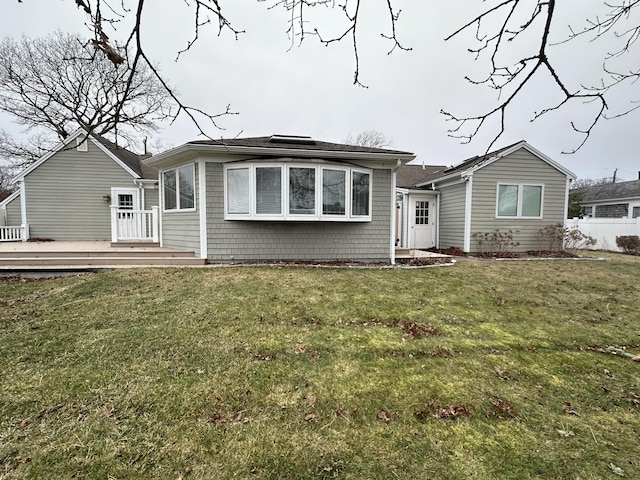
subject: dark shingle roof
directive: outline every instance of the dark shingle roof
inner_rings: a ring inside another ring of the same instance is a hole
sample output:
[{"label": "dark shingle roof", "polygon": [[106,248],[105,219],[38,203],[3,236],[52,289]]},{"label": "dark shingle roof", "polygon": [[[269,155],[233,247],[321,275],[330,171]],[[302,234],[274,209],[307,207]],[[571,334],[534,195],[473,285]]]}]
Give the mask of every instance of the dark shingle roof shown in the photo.
[{"label": "dark shingle roof", "polygon": [[626,198],[640,197],[640,180],[635,180],[633,181],[615,183],[610,183],[576,189],[576,192],[581,195],[581,201],[584,202],[621,199]]},{"label": "dark shingle roof", "polygon": [[93,138],[105,147],[128,167],[143,179],[155,179],[159,176],[156,168],[145,165],[141,161],[151,156],[147,154],[141,155],[132,152],[122,147],[99,135],[92,134]]},{"label": "dark shingle roof", "polygon": [[211,140],[200,140],[187,143],[197,145],[208,145],[244,147],[279,148],[286,148],[291,149],[343,152],[377,153],[405,155],[413,155],[409,152],[395,150],[333,143],[313,140],[309,137],[275,136],[242,138]]},{"label": "dark shingle roof", "polygon": [[446,168],[446,166],[420,165],[403,165],[397,170],[396,177],[396,186],[400,188],[414,188],[416,185],[425,183],[433,179],[440,177]]},{"label": "dark shingle roof", "polygon": [[465,160],[461,163],[457,165],[451,167],[445,170],[444,174],[448,175],[454,173],[467,170],[495,157],[505,151],[510,149],[515,146],[524,142],[520,141],[494,151],[485,153],[484,155],[479,156],[475,156]]}]

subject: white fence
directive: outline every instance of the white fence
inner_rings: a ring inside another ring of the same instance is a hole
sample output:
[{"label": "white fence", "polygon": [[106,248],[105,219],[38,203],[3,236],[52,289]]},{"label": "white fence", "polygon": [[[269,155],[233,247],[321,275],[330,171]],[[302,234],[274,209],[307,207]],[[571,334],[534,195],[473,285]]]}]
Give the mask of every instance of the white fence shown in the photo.
[{"label": "white fence", "polygon": [[21,241],[26,241],[28,238],[28,226],[24,225],[19,226],[0,226],[0,242]]},{"label": "white fence", "polygon": [[583,234],[591,236],[597,240],[597,244],[592,247],[592,249],[616,251],[620,251],[616,244],[616,236],[635,235],[640,236],[640,218],[629,219],[625,218],[621,219],[617,218],[596,218],[588,217],[586,218],[576,218],[567,220],[567,227],[572,228],[577,227]]},{"label": "white fence", "polygon": [[152,207],[152,210],[138,210],[122,209],[112,205],[111,210],[112,242],[132,240],[143,240],[157,242],[159,241],[159,211],[158,207]]}]

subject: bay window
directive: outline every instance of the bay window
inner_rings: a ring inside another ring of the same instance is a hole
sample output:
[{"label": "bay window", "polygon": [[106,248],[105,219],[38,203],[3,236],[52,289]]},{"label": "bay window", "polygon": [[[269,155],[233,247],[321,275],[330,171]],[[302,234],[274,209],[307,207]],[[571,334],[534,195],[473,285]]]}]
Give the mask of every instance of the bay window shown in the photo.
[{"label": "bay window", "polygon": [[498,184],[497,189],[497,194],[496,217],[513,218],[542,218],[543,193],[544,189],[542,185],[512,184]]},{"label": "bay window", "polygon": [[274,164],[244,163],[240,165],[228,165],[224,166],[225,190],[225,219],[234,220],[305,221],[371,221],[371,171],[347,166],[331,166],[307,164]]}]

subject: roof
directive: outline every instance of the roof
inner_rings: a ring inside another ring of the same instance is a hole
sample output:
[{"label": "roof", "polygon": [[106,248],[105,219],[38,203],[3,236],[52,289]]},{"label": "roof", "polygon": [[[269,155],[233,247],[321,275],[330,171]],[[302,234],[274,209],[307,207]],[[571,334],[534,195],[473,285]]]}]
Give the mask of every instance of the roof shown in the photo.
[{"label": "roof", "polygon": [[395,169],[399,165],[415,159],[415,155],[409,152],[397,150],[334,143],[314,140],[310,137],[276,135],[271,136],[210,140],[196,140],[155,155],[148,159],[144,160],[145,164],[155,166],[162,169],[190,161],[202,155],[213,155],[221,161],[228,161],[229,156],[237,156],[241,158],[304,158],[328,160],[366,162],[371,164],[380,162]]},{"label": "roof", "polygon": [[214,140],[205,140],[188,142],[188,144],[197,145],[207,145],[239,147],[286,148],[296,150],[307,150],[338,152],[382,153],[387,154],[413,155],[409,152],[380,148],[334,143],[314,140],[310,137],[296,136],[274,135],[270,136],[226,139]]},{"label": "roof", "polygon": [[521,149],[524,149],[571,179],[575,179],[576,175],[561,165],[531,146],[525,141],[518,142],[480,156],[475,156],[465,160],[457,165],[445,169],[439,176],[420,183],[416,186],[422,186],[433,181],[440,181],[454,179],[458,179],[464,176],[471,175],[477,170],[489,165],[503,157],[507,156]]},{"label": "roof", "polygon": [[635,180],[626,182],[610,183],[581,188],[574,191],[581,195],[581,203],[609,200],[625,199],[629,198],[640,197],[640,180]]},{"label": "roof", "polygon": [[447,168],[444,172],[444,176],[453,173],[465,171],[474,167],[479,166],[495,157],[499,157],[503,153],[521,144],[527,142],[521,141],[491,152],[488,152],[480,156],[475,156],[467,159],[457,165]]},{"label": "roof", "polygon": [[418,165],[403,165],[396,171],[396,186],[399,188],[414,188],[419,184],[423,184],[436,178],[440,177],[446,168],[446,166]]},{"label": "roof", "polygon": [[157,179],[158,175],[157,170],[153,167],[147,166],[141,161],[152,156],[148,154],[140,155],[132,152],[118,145],[99,135],[93,134],[91,136],[101,144],[128,167],[136,173],[140,178],[151,179]]}]

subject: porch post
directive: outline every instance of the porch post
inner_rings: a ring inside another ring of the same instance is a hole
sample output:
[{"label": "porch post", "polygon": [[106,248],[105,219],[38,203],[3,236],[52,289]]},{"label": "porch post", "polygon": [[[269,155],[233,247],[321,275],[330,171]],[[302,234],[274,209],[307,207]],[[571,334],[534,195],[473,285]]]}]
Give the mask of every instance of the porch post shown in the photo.
[{"label": "porch post", "polygon": [[159,206],[151,206],[152,216],[151,221],[152,235],[152,240],[155,244],[159,242]]},{"label": "porch post", "polygon": [[118,239],[118,232],[117,209],[117,205],[112,205],[110,206],[111,218],[111,232],[112,240],[111,238],[112,243],[117,243]]}]

